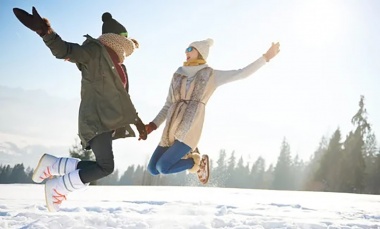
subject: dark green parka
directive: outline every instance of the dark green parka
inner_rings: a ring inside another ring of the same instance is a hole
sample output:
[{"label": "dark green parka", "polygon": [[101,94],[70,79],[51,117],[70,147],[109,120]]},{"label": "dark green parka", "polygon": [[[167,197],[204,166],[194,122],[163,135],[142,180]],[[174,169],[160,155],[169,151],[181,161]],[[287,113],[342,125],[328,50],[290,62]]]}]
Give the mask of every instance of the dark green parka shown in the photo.
[{"label": "dark green parka", "polygon": [[50,49],[53,55],[59,59],[67,59],[77,65],[82,74],[81,87],[81,101],[79,111],[78,124],[79,134],[83,147],[88,148],[90,139],[101,133],[115,130],[115,135],[114,139],[124,137],[135,137],[135,134],[129,124],[135,124],[138,119],[137,113],[128,93],[124,88],[115,66],[105,47],[98,40],[86,35],[86,40],[82,45],[66,42],[57,34],[54,32],[44,36],[43,39],[45,43]]}]

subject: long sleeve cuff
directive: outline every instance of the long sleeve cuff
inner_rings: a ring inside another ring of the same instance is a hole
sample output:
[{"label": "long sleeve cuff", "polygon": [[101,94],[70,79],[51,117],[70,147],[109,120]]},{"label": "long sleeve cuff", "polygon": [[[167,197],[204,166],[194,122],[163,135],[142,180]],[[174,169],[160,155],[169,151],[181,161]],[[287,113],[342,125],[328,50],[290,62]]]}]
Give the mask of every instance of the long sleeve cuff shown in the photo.
[{"label": "long sleeve cuff", "polygon": [[42,37],[44,42],[47,42],[54,39],[57,35],[54,31],[52,33],[48,34],[47,34]]}]

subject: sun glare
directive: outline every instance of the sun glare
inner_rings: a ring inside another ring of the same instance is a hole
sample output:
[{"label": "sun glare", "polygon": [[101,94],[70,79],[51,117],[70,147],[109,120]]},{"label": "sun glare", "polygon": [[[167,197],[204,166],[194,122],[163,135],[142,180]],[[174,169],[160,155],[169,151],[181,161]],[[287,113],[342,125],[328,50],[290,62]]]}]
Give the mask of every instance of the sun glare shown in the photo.
[{"label": "sun glare", "polygon": [[331,1],[308,1],[303,4],[294,12],[295,30],[296,35],[302,38],[306,42],[314,42],[322,45],[334,38],[339,32],[341,27],[343,26],[342,21],[343,8],[337,2]]}]

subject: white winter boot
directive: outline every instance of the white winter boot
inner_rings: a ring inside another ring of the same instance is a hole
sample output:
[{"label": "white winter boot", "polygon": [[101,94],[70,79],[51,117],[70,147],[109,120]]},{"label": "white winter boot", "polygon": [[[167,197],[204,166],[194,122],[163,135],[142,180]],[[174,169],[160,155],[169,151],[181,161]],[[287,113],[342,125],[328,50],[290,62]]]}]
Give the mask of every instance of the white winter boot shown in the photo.
[{"label": "white winter boot", "polygon": [[77,165],[80,160],[76,158],[59,158],[49,154],[44,154],[39,161],[38,165],[34,171],[32,178],[33,182],[40,183],[47,178],[54,176],[61,176],[73,171],[77,169]]},{"label": "white winter boot", "polygon": [[59,210],[61,203],[65,200],[68,193],[78,190],[82,189],[88,186],[88,183],[84,184],[81,180],[79,174],[79,169],[69,173],[63,176],[52,179],[47,181],[45,185],[45,196],[47,207],[50,212],[55,212]]}]

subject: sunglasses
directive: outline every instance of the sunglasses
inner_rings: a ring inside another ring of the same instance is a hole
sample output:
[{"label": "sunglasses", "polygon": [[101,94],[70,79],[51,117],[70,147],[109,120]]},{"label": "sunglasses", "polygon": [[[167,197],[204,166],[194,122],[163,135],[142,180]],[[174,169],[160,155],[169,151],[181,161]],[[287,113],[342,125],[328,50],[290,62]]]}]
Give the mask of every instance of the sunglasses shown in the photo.
[{"label": "sunglasses", "polygon": [[127,37],[128,37],[128,32],[123,32],[119,34],[122,36]]},{"label": "sunglasses", "polygon": [[188,53],[186,52],[190,52],[194,50],[194,47],[190,47],[186,48],[185,52]]}]

